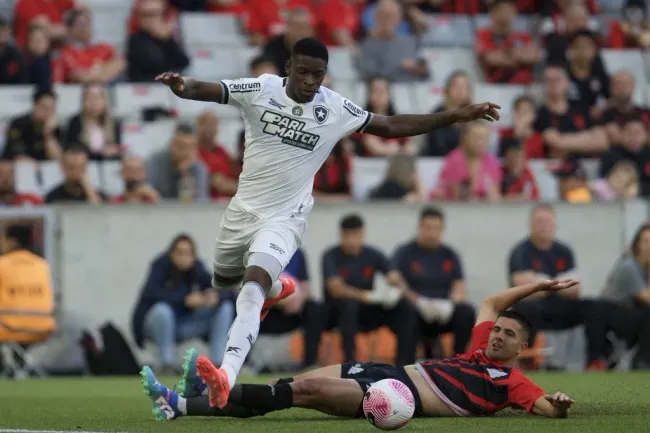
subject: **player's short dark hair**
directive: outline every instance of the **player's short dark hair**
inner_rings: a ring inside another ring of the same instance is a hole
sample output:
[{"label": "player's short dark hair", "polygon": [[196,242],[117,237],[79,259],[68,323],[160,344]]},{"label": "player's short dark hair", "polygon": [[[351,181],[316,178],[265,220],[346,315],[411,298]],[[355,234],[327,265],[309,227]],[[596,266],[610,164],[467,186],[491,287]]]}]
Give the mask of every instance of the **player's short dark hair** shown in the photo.
[{"label": "player's short dark hair", "polygon": [[514,100],[513,105],[513,110],[517,110],[521,104],[525,103],[529,103],[533,105],[534,106],[536,106],[536,102],[534,98],[532,96],[528,95],[520,95]]},{"label": "player's short dark hair", "polygon": [[20,248],[28,249],[31,245],[32,235],[32,227],[25,225],[11,225],[6,228],[5,233],[5,238],[14,240]]},{"label": "player's short dark hair", "polygon": [[38,88],[33,94],[32,99],[33,103],[36,103],[45,97],[50,97],[54,99],[56,99],[56,95],[54,91],[50,88]]},{"label": "player's short dark hair", "polygon": [[419,221],[422,221],[427,218],[436,218],[441,220],[442,222],[445,219],[444,212],[439,208],[431,206],[427,206],[421,210],[420,215]]},{"label": "player's short dark hair", "polygon": [[328,63],[329,57],[328,50],[326,46],[321,42],[316,39],[312,38],[303,38],[296,42],[293,47],[291,55],[294,56],[298,55],[302,55],[321,59]]},{"label": "player's short dark hair", "polygon": [[361,230],[364,226],[364,222],[361,216],[357,214],[350,214],[343,217],[340,222],[339,226],[341,231],[352,230]]},{"label": "player's short dark hair", "polygon": [[260,55],[255,57],[250,61],[249,66],[249,70],[252,71],[261,66],[268,63],[273,65],[274,67],[275,65],[273,61],[270,57],[269,57],[265,55]]},{"label": "player's short dark hair", "polygon": [[511,319],[516,321],[520,326],[522,330],[523,336],[522,334],[522,339],[527,340],[532,328],[532,326],[530,322],[524,314],[515,310],[508,310],[501,313],[498,317],[503,317]]}]

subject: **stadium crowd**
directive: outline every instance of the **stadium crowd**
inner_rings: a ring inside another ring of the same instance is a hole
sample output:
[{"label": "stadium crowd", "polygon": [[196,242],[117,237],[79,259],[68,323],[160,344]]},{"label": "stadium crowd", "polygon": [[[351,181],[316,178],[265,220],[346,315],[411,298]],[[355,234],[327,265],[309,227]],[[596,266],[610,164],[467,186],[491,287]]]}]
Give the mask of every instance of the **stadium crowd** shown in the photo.
[{"label": "stadium crowd", "polygon": [[[333,50],[328,85],[354,100],[353,90],[368,110],[382,114],[453,109],[485,97],[507,102],[502,120],[495,129],[479,123],[437,130],[424,137],[396,140],[358,133],[341,141],[314,180],[317,196],[347,200],[353,196],[355,158],[391,157],[382,181],[371,189],[369,198],[422,202],[430,200],[539,200],[541,176],[558,178],[557,198],[573,202],[632,198],[650,195],[649,114],[645,107],[647,73],[641,59],[650,43],[647,6],[644,1],[516,0],[313,0],[141,0],[108,6],[100,1],[44,0],[4,1],[5,16],[0,19],[0,91],[32,85],[33,106],[27,113],[4,108],[6,135],[2,148],[3,201],[7,206],[67,201],[155,203],[162,199],[200,200],[232,197],[243,160],[243,132],[236,122],[212,107],[197,112],[151,99],[126,115],[119,109],[120,89],[131,82],[126,99],[151,92],[149,85],[161,71],[185,71],[214,76],[224,70],[223,63],[232,62],[243,75],[283,74],[291,45],[301,37],[317,36]],[[198,46],[188,28],[196,15],[222,18],[212,23],[231,23],[233,27],[215,28],[212,47]],[[446,41],[444,31],[457,33],[466,24],[472,51],[469,63],[463,56],[431,58],[431,47],[463,45],[462,40]],[[122,166],[115,189],[106,187],[107,181],[89,173],[89,159],[92,165],[115,161]],[[424,183],[415,163],[418,157],[439,158],[437,180]],[[157,128],[163,121],[176,127],[164,135],[136,139],[132,131]],[[110,42],[96,36],[116,10],[129,17],[122,23],[111,22]],[[642,63],[618,64],[622,57],[606,58],[614,49],[635,57]],[[81,102],[61,97],[56,89],[77,89]],[[338,52],[350,57],[353,71],[343,73]],[[551,159],[541,172],[531,169],[529,160]],[[228,57],[241,42],[248,59]],[[60,170],[41,164],[59,160]],[[221,41],[229,35],[240,39],[234,43]],[[23,163],[12,173],[11,161]],[[25,169],[25,161],[33,162],[32,169]],[[214,62],[201,63],[211,55]]]}]

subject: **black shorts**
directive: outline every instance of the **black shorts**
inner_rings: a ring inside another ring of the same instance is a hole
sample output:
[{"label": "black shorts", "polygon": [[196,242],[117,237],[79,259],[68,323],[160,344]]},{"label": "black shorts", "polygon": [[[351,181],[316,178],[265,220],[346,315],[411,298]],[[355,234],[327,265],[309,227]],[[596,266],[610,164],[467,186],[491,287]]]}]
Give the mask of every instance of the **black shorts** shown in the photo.
[{"label": "black shorts", "polygon": [[[351,362],[341,363],[341,378],[346,379],[353,379],[358,383],[364,393],[368,390],[371,385],[383,379],[395,379],[405,384],[411,391],[414,397],[415,403],[415,409],[414,416],[421,416],[422,412],[422,406],[419,394],[415,385],[408,375],[403,367],[382,363],[369,362],[363,363]],[[361,403],[357,415],[359,417],[364,417]]]}]

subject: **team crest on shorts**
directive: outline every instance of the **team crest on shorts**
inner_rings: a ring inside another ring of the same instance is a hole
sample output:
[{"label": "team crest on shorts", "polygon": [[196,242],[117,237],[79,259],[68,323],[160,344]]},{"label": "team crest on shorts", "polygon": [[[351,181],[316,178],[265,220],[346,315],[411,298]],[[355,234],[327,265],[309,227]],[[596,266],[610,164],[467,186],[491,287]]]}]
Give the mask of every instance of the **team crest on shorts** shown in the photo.
[{"label": "team crest on shorts", "polygon": [[313,110],[314,118],[318,124],[322,124],[326,122],[329,116],[329,110],[323,106],[321,105],[317,105],[312,108],[314,109]]},{"label": "team crest on shorts", "polygon": [[298,106],[295,106],[292,110],[292,114],[296,116],[302,116],[303,112],[303,111],[302,107]]}]

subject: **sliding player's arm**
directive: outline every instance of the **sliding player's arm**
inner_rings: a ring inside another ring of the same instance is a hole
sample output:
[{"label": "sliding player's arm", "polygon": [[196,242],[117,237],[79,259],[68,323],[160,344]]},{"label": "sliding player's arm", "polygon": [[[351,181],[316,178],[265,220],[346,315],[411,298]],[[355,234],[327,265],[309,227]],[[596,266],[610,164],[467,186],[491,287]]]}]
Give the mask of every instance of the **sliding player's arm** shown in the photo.
[{"label": "sliding player's arm", "polygon": [[176,96],[185,99],[200,101],[224,103],[224,95],[226,91],[221,83],[215,83],[200,81],[190,77],[184,77],[177,73],[166,72],[156,77],[156,80],[168,86]]},{"label": "sliding player's arm", "polygon": [[519,301],[539,292],[548,291],[559,291],[571,288],[579,284],[579,281],[568,279],[563,281],[553,280],[542,280],[507,289],[489,297],[484,300],[480,307],[476,323],[477,324],[487,321],[495,321],[500,314]]},{"label": "sliding player's arm", "polygon": [[499,112],[500,106],[492,103],[483,103],[437,113],[417,115],[411,114],[388,116],[384,116],[373,114],[371,119],[364,131],[366,133],[388,138],[408,137],[424,134],[436,129],[443,128],[461,122],[469,122],[477,120],[497,121],[500,117]]},{"label": "sliding player's arm", "polygon": [[574,402],[566,393],[558,392],[553,395],[547,395],[537,398],[533,407],[533,413],[550,418],[568,418],[569,411]]}]

